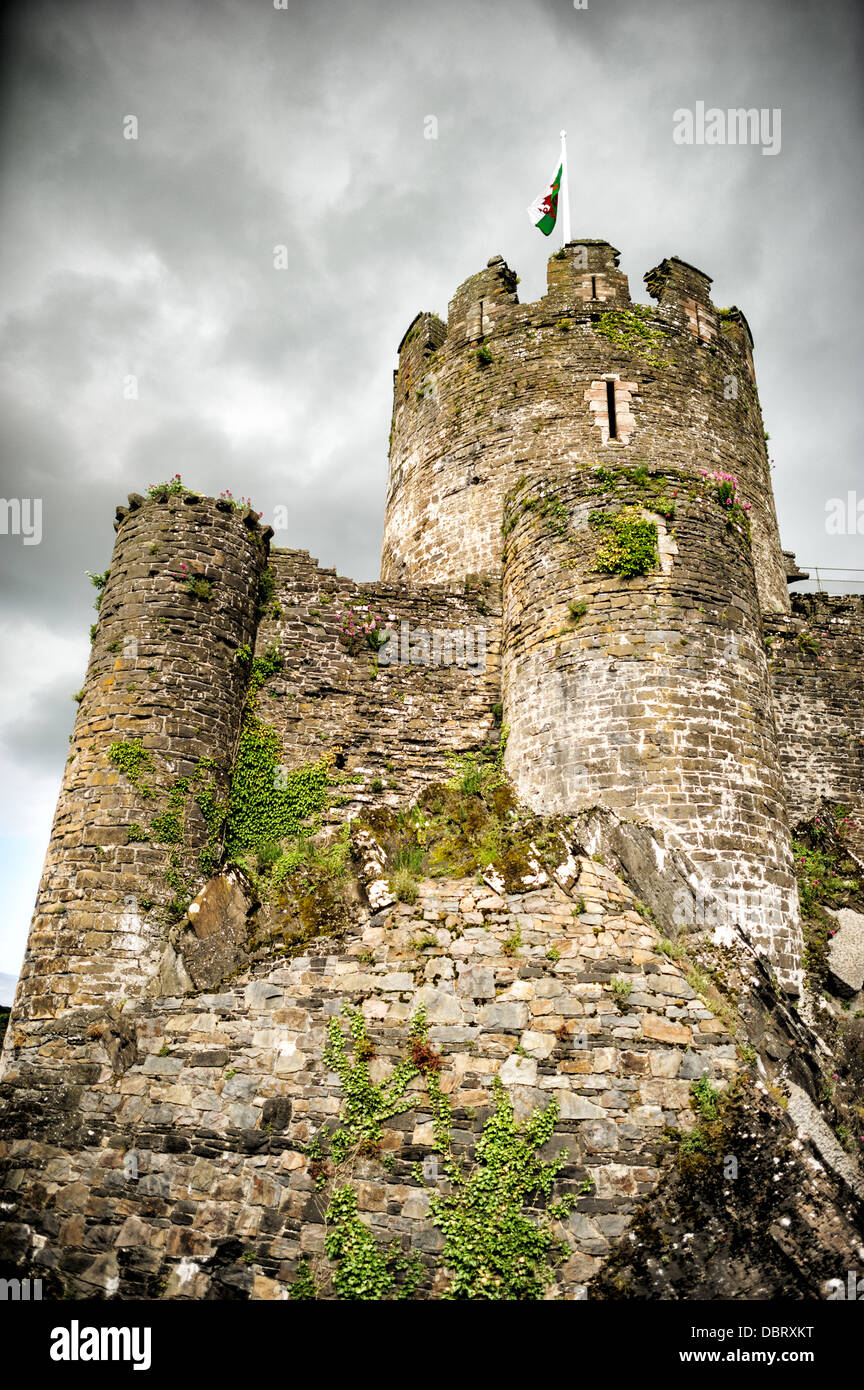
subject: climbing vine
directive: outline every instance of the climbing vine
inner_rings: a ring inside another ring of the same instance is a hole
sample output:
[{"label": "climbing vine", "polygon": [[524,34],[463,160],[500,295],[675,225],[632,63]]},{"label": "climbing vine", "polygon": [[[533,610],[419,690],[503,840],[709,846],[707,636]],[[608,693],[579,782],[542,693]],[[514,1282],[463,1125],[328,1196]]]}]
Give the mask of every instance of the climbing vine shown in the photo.
[{"label": "climbing vine", "polygon": [[139,738],[131,740],[114,742],[108,748],[108,758],[126,777],[145,799],[153,798],[155,792],[145,780],[145,776],[152,776],[155,772],[152,756]]},{"label": "climbing vine", "polygon": [[289,772],[281,766],[282,747],[278,732],[248,712],[244,722],[234,767],[228,809],[226,852],[231,858],[250,850],[257,851],[265,846],[301,832],[314,814],[326,804],[331,783],[330,758],[326,755],[319,760]]},{"label": "climbing vine", "polygon": [[284,660],[277,646],[271,645],[260,656],[252,657],[249,646],[238,649],[235,659],[250,668],[243,724],[233,770],[228,805],[225,849],[228,857],[234,859],[249,851],[259,852],[309,828],[309,819],[326,804],[331,783],[330,760],[327,756],[289,772],[281,764],[282,746],[278,731],[255,715],[259,693],[266,681],[283,669]]},{"label": "climbing vine", "polygon": [[[328,1029],[328,1040],[323,1059],[338,1074],[345,1098],[339,1124],[331,1137],[331,1151],[335,1164],[342,1164],[351,1153],[377,1154],[380,1146],[382,1124],[388,1119],[410,1108],[415,1102],[414,1097],[406,1098],[407,1086],[421,1071],[412,1056],[400,1061],[385,1083],[376,1086],[370,1079],[368,1061],[372,1051],[362,1013],[345,1005],[343,1012],[348,1020],[350,1035],[354,1045],[353,1059],[348,1057],[343,1032],[338,1018],[331,1019]],[[424,1041],[426,1036],[426,1012],[421,1007],[412,1020],[409,1036],[411,1040]]]},{"label": "climbing vine", "polygon": [[155,843],[180,843],[184,842],[185,828],[186,804],[190,794],[199,809],[208,831],[208,849],[214,859],[224,816],[225,806],[217,799],[215,785],[207,776],[208,772],[216,769],[215,760],[203,757],[197,762],[192,776],[177,779],[168,790],[168,808],[151,820],[151,835]]},{"label": "climbing vine", "polygon": [[[546,1161],[538,1153],[551,1140],[559,1111],[554,1101],[519,1124],[504,1085],[494,1082],[494,1110],[485,1123],[471,1163],[454,1155],[451,1143],[452,1107],[440,1081],[441,1057],[429,1044],[425,1011],[420,1008],[411,1021],[406,1055],[398,1060],[386,1081],[372,1082],[368,1063],[374,1053],[361,1012],[346,1005],[351,1054],[339,1019],[330,1020],[324,1059],[338,1075],[345,1098],[337,1127],[329,1137],[332,1177],[326,1213],[325,1254],[333,1266],[329,1276],[338,1298],[375,1300],[412,1297],[426,1276],[420,1256],[404,1257],[394,1244],[385,1251],[359,1216],[357,1194],[350,1180],[356,1158],[380,1156],[382,1124],[417,1105],[418,1093],[410,1084],[422,1076],[433,1118],[434,1150],[441,1154],[448,1191],[431,1195],[430,1218],[445,1237],[441,1262],[449,1280],[444,1299],[525,1300],[542,1298],[569,1249],[551,1223],[566,1218],[577,1200],[573,1195],[557,1203],[549,1201],[564,1158]],[[307,1264],[300,1266],[291,1297],[316,1298],[318,1288]],[[322,1135],[310,1149],[318,1187],[328,1185]],[[532,1204],[545,1205],[545,1215],[539,1219],[529,1210]]]},{"label": "climbing vine", "polygon": [[[208,831],[206,843],[198,852],[198,872],[207,878],[218,868],[220,837],[225,815],[225,804],[218,799],[215,782],[211,774],[217,770],[216,761],[203,756],[196,764],[191,776],[181,777],[167,788],[167,807],[151,818],[149,828],[134,820],[126,827],[127,843],[145,843],[184,846],[187,801],[190,795],[198,808]],[[128,779],[144,799],[151,799],[157,794],[149,779],[156,779],[156,768],[152,755],[139,739],[112,743],[108,750],[108,758]],[[194,891],[193,880],[182,872],[182,863],[178,850],[174,849],[169,856],[164,877],[174,896],[167,908],[170,919],[178,921]]]},{"label": "climbing vine", "polygon": [[430,1207],[431,1220],[444,1234],[442,1260],[451,1280],[444,1299],[499,1300],[534,1300],[542,1298],[569,1249],[552,1228],[551,1220],[567,1216],[575,1204],[575,1196],[547,1206],[546,1219],[538,1222],[524,1207],[541,1197],[547,1204],[563,1159],[546,1162],[537,1153],[552,1137],[559,1110],[555,1100],[520,1124],[516,1120],[511,1099],[498,1079],[494,1084],[496,1108],[487,1121],[476,1146],[473,1167],[469,1172],[446,1151],[444,1169],[452,1187],[448,1195],[433,1194]]},{"label": "climbing vine", "polygon": [[275,597],[276,583],[276,576],[272,566],[268,566],[260,575],[258,589],[257,614],[260,619],[266,615],[276,618],[281,615],[282,609]]},{"label": "climbing vine", "polygon": [[[253,708],[257,702],[257,695],[267,680],[282,670],[284,666],[284,660],[276,644],[270,644],[261,656],[251,657],[251,650],[247,647],[245,651],[249,653],[249,663],[251,667],[247,692],[246,707],[247,711]],[[244,650],[242,647],[238,652],[238,659]]]},{"label": "climbing vine", "polygon": [[412,1297],[422,1281],[425,1272],[420,1256],[408,1257],[402,1255],[395,1243],[386,1252],[381,1249],[373,1234],[358,1216],[356,1191],[350,1186],[345,1186],[333,1191],[326,1215],[328,1230],[325,1239],[325,1253],[335,1266],[332,1276],[333,1287],[341,1300],[383,1301],[389,1298],[404,1299]]}]

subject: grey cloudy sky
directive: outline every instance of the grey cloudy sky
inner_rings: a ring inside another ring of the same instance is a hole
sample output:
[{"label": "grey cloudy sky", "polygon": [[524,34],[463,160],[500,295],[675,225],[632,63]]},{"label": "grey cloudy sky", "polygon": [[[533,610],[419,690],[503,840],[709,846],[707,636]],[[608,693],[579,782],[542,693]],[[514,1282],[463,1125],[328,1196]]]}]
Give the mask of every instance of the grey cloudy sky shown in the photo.
[{"label": "grey cloudy sky", "polygon": [[[542,294],[550,244],[531,228],[524,210],[552,174],[562,124],[569,132],[573,237],[605,237],[618,246],[635,296],[646,301],[641,276],[665,255],[677,254],[713,275],[716,304],[739,303],[752,325],[783,540],[804,561],[864,567],[860,537],[825,534],[825,501],[861,486],[862,32],[855,5],[823,0],[592,0],[578,11],[570,0],[307,0],[276,10],[272,0],[31,1],[6,10],[0,148],[2,331],[2,496],[43,498],[42,544],[0,534],[0,778],[0,969],[18,971],[88,647],[93,595],[85,575],[110,563],[113,509],[129,492],[174,474],[210,493],[249,494],[268,520],[283,505],[292,519],[277,543],[302,547],[354,578],[377,577],[395,346],[418,308],[445,310],[455,286],[500,251],[521,276],[523,300]],[[752,147],[674,145],[672,111],[696,105],[782,109],[782,149],[771,158]],[[138,140],[123,139],[125,116],[138,117]],[[123,398],[127,376],[138,377],[138,400]],[[287,269],[273,268],[276,245],[287,246]],[[438,120],[437,140],[423,138],[430,114]]]}]

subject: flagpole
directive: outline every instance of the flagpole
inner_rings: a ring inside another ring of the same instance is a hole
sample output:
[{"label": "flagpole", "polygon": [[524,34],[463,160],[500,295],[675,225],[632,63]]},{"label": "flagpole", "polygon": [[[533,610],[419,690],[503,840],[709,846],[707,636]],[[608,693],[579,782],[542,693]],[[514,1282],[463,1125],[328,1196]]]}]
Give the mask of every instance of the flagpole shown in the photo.
[{"label": "flagpole", "polygon": [[567,167],[566,142],[566,130],[562,129],[560,133],[561,139],[561,152],[562,180],[560,196],[563,203],[562,228],[562,246],[566,245],[571,240],[569,193],[569,183]]}]

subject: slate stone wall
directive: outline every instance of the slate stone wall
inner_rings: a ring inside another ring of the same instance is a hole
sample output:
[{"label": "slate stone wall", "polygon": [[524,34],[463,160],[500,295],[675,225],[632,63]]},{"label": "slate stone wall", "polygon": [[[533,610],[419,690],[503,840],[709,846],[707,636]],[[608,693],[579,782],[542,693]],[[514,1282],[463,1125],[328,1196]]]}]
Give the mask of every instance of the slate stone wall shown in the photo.
[{"label": "slate stone wall", "polygon": [[[272,564],[276,578],[275,605],[263,617],[258,637],[258,652],[277,645],[285,661],[284,671],[270,679],[261,691],[258,714],[279,731],[287,767],[295,767],[332,752],[345,781],[331,818],[344,821],[372,802],[394,803],[415,797],[424,786],[452,775],[448,753],[472,751],[497,742],[500,720],[493,711],[500,701],[500,591],[490,584],[465,591],[465,586],[356,583],[320,566],[303,551],[273,551]],[[381,652],[382,663],[369,645],[353,655],[339,638],[352,613],[374,617],[398,635],[394,647]],[[371,789],[380,778],[383,788]]]}]

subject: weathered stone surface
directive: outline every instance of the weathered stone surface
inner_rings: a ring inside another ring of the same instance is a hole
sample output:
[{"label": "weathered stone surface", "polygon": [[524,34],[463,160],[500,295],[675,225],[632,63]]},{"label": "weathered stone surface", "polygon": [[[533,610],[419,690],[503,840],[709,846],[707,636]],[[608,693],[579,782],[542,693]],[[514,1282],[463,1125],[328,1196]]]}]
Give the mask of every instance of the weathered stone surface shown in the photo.
[{"label": "weathered stone surface", "polygon": [[656,1015],[648,1015],[642,1018],[642,1030],[645,1037],[664,1042],[690,1044],[692,1035],[691,1030],[689,1026],[677,1023]]},{"label": "weathered stone surface", "polygon": [[[864,598],[860,595],[831,595],[820,593],[793,594],[791,614],[765,617],[779,753],[783,767],[789,817],[792,823],[818,815],[824,802],[839,803],[850,809],[860,826],[864,800],[859,735],[864,722]],[[859,830],[859,860],[864,856]]]},{"label": "weathered stone surface", "polygon": [[558,1103],[562,1120],[600,1120],[605,1116],[602,1108],[584,1098],[569,1091],[562,1091],[555,1092],[555,1098]]},{"label": "weathered stone surface", "polygon": [[710,1056],[697,1052],[685,1052],[681,1058],[677,1074],[683,1079],[692,1080],[711,1075],[712,1068]]},{"label": "weathered stone surface", "polygon": [[836,910],[826,909],[837,921],[838,927],[830,941],[828,951],[828,965],[833,987],[841,997],[852,997],[864,988],[864,915],[847,908]]},{"label": "weathered stone surface", "polygon": [[[830,1281],[846,1268],[849,1250],[859,1243],[860,1204],[839,1176],[826,1169],[796,1134],[792,1117],[777,1112],[760,1089],[748,1085],[735,1103],[717,1154],[705,1164],[670,1166],[653,1196],[641,1199],[631,1210],[640,1236],[635,1242],[625,1233],[588,1286],[588,1298],[762,1300],[767,1298],[824,1299],[830,1294]],[[733,1154],[737,1164],[734,1181],[729,1181],[726,1154]],[[662,1258],[672,1241],[678,1243],[674,1260]]]},{"label": "weathered stone surface", "polygon": [[386,857],[380,846],[370,832],[360,827],[355,827],[352,831],[352,846],[359,861],[359,877],[365,891],[372,912],[379,912],[395,903],[396,899],[386,875]]},{"label": "weathered stone surface", "polygon": [[514,1031],[523,1029],[528,1021],[529,1013],[527,1004],[519,1002],[496,1002],[485,1006],[481,1009],[479,1017],[482,1024],[489,1029],[498,1029]]},{"label": "weathered stone surface", "polygon": [[216,987],[244,961],[248,936],[247,917],[251,905],[236,874],[229,872],[210,880],[191,903],[188,910],[189,929],[180,938],[180,948],[185,966],[195,986],[204,989]]},{"label": "weathered stone surface", "polygon": [[864,1175],[841,1146],[836,1136],[826,1123],[812,1100],[802,1088],[792,1083],[789,1088],[790,1094],[787,1110],[799,1131],[807,1136],[813,1143],[823,1159],[835,1173],[839,1173],[851,1189],[860,1198],[864,1198]]},{"label": "weathered stone surface", "polygon": [[[651,853],[653,873],[640,875],[657,893],[658,870],[675,849],[665,903],[658,901],[672,935],[709,913],[729,935],[739,929],[770,958],[790,992],[800,988],[802,939],[790,833],[783,811],[784,790],[773,717],[759,597],[749,547],[733,536],[712,484],[688,476],[686,470],[658,462],[649,478],[608,469],[600,498],[594,472],[567,464],[518,483],[504,501],[503,597],[506,616],[502,644],[503,713],[509,729],[505,762],[522,801],[545,813],[565,814],[599,804],[622,819],[650,820],[661,834],[638,832],[589,816],[633,863]],[[658,563],[637,577],[603,573],[597,562],[597,518],[609,524],[629,508],[668,535],[663,498],[674,499],[675,556],[670,570]],[[698,629],[685,623],[695,601],[699,607]],[[580,621],[567,623],[568,604],[579,605]],[[732,769],[759,767],[755,782]],[[723,763],[709,751],[722,745],[729,759]],[[550,592],[557,595],[554,620],[550,613]],[[742,658],[729,661],[730,641]],[[549,526],[550,505],[561,524]],[[670,776],[679,790],[670,801]],[[706,685],[719,694],[706,700]]]},{"label": "weathered stone surface", "polygon": [[463,967],[459,972],[457,980],[457,993],[476,999],[487,999],[494,998],[495,990],[495,982],[494,971],[486,967]]}]

